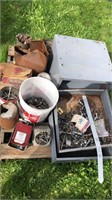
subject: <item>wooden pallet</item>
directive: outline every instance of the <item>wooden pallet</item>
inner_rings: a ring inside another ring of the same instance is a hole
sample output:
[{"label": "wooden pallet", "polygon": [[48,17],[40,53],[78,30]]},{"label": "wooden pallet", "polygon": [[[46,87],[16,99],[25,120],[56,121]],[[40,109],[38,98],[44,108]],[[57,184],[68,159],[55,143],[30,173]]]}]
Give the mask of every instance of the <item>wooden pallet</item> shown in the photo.
[{"label": "wooden pallet", "polygon": [[1,129],[0,138],[0,153],[1,151],[0,158],[1,160],[6,159],[20,159],[37,158],[50,158],[51,156],[51,150],[50,146],[43,147],[37,146],[39,147],[36,147],[31,144],[29,144],[29,145],[25,151],[23,151],[13,148],[7,145],[9,144],[5,143],[4,142],[4,137],[6,133],[9,134],[7,133],[12,133],[13,130],[11,130]]},{"label": "wooden pallet", "polygon": [[15,64],[14,51],[14,46],[9,46],[8,49],[7,62],[8,63],[14,63]]}]

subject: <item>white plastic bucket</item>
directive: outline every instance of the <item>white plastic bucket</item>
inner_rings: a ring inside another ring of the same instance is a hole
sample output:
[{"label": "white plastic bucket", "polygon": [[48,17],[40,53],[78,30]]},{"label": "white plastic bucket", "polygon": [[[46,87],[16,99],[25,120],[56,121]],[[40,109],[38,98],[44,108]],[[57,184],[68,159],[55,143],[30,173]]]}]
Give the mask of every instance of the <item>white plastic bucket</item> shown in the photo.
[{"label": "white plastic bucket", "polygon": [[[44,121],[52,109],[54,108],[58,101],[59,97],[59,93],[55,85],[50,81],[44,78],[38,77],[31,77],[23,82],[20,87],[19,93],[20,109],[20,113],[21,117],[22,117],[28,121],[35,123]],[[26,99],[33,96],[37,97],[41,97],[42,98],[48,103],[49,107],[50,108],[44,109],[37,109],[30,106],[25,102]]]}]

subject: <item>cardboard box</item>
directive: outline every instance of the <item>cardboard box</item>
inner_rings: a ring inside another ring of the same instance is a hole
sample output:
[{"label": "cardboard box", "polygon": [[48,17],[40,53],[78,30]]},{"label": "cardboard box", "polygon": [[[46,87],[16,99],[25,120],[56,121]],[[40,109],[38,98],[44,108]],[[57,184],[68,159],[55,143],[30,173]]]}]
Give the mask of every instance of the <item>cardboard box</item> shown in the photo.
[{"label": "cardboard box", "polygon": [[26,68],[32,69],[36,72],[38,73],[42,72],[46,70],[47,60],[47,56],[48,54],[47,49],[43,41],[37,41],[33,40],[30,45],[30,49],[27,50],[27,53],[24,52],[24,49],[22,49],[18,46],[15,46],[15,64],[19,65]]},{"label": "cardboard box", "polygon": [[3,68],[2,71],[2,82],[6,84],[11,84],[13,86],[18,88],[24,80],[32,76],[32,69],[25,68],[14,64],[12,63],[5,63]]}]

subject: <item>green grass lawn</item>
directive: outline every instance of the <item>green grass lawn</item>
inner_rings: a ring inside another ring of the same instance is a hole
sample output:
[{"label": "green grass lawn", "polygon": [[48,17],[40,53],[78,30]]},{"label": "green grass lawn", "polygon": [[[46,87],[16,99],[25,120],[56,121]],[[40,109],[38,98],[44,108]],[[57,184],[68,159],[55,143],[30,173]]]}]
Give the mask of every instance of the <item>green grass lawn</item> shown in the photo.
[{"label": "green grass lawn", "polygon": [[[35,39],[43,38],[41,39],[53,38],[55,33],[77,37],[99,40],[106,42],[108,50],[112,53],[112,19],[111,13],[112,5],[110,1],[104,0],[45,0],[7,1],[1,0],[1,7],[1,45],[0,49],[1,51],[0,62],[6,61],[7,48],[8,44],[15,44],[15,35],[21,32],[30,34]],[[103,184],[98,183],[97,165],[97,161],[93,161],[74,163],[65,163],[55,164],[51,163],[50,159],[36,159],[30,160],[9,160],[1,163],[1,168],[0,173],[1,177],[0,181],[1,185],[1,199],[41,199],[95,199],[99,200],[112,198],[112,179],[111,181],[112,174],[111,167],[112,162],[108,160],[104,161],[104,180]]]}]

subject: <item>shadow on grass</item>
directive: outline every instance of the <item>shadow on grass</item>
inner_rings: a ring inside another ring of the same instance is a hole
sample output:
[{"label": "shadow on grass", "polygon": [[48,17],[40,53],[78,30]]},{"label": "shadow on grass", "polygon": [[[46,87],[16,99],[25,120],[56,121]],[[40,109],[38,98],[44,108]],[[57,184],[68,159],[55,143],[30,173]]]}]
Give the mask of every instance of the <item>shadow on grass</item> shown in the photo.
[{"label": "shadow on grass", "polygon": [[[63,164],[51,164],[51,161],[48,159],[37,159],[35,160],[13,161],[11,162],[16,162],[19,164],[20,168],[20,170],[12,175],[8,181],[3,185],[2,190],[2,199],[49,199],[49,197],[53,195],[56,199],[56,195],[58,197],[59,194],[56,194],[57,192],[55,188],[56,184],[66,175],[67,175],[71,167],[70,168],[70,164],[65,165]],[[68,198],[70,197],[67,194]],[[77,199],[79,197],[78,195]]]},{"label": "shadow on grass", "polygon": [[10,167],[6,173],[11,173],[6,180],[5,184],[3,184],[1,194],[2,192],[2,199],[23,199],[21,200],[28,199],[107,199],[111,196],[110,191],[110,184],[109,171],[110,162],[107,162],[107,165],[104,170],[105,174],[105,181],[102,185],[98,183],[97,178],[97,169],[96,162],[80,163],[68,163],[52,164],[49,159],[37,159],[33,160],[29,159],[30,160],[24,160],[6,161],[6,165],[4,162],[3,165]]},{"label": "shadow on grass", "polygon": [[32,0],[27,0],[13,1],[9,0],[11,1],[1,1],[1,42],[2,44],[6,43],[10,41],[10,43],[14,43],[15,41],[15,36],[20,32],[24,33],[28,33],[30,32],[29,27],[28,21],[27,19],[27,15],[29,11],[32,4]]}]

